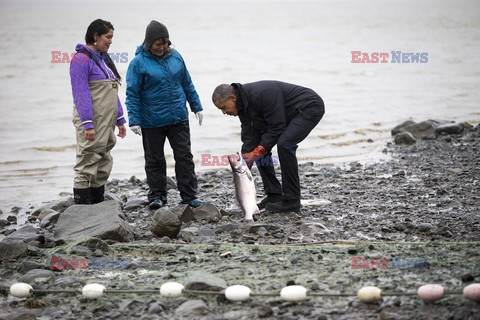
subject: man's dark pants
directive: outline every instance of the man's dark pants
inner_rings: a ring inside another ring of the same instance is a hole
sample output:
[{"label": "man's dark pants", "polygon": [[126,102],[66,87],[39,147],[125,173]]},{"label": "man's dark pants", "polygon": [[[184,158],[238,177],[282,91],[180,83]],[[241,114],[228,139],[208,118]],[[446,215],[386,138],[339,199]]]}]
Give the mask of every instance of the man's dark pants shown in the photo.
[{"label": "man's dark pants", "polygon": [[[281,167],[282,183],[281,185],[275,175],[273,161],[257,160],[256,163],[262,177],[264,188],[266,194],[283,194],[283,200],[300,200],[300,184],[298,172],[298,164],[296,156],[296,152],[299,143],[305,139],[322,118],[324,113],[324,108],[323,104],[314,104],[306,107],[299,112],[288,124],[284,132],[281,134],[277,143],[277,150]],[[270,152],[266,157],[272,157]]]},{"label": "man's dark pants", "polygon": [[164,152],[164,146],[166,138],[168,138],[175,160],[175,171],[178,189],[182,200],[189,200],[195,197],[197,190],[197,180],[195,174],[193,158],[191,151],[190,133],[188,121],[177,124],[156,128],[142,128],[142,133],[147,181],[149,187],[148,200],[152,201],[156,199],[160,199],[166,202],[167,200],[166,162]]}]

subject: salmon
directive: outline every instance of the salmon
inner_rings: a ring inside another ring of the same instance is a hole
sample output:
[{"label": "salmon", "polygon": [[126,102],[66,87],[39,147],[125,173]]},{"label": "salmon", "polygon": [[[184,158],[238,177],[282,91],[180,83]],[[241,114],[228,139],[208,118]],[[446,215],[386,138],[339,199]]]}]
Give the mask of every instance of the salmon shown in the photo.
[{"label": "salmon", "polygon": [[251,172],[239,154],[235,155],[229,155],[228,158],[233,174],[234,183],[235,187],[236,198],[241,208],[244,215],[244,219],[248,221],[253,221],[253,215],[259,212],[256,202],[256,192],[255,183]]}]

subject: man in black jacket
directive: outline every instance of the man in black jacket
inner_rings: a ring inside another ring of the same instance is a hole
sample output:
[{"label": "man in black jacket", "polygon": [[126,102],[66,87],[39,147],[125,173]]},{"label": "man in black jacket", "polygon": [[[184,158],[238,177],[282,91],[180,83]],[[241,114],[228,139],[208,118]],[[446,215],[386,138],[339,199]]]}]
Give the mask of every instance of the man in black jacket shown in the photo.
[{"label": "man in black jacket", "polygon": [[[279,212],[300,211],[300,186],[296,153],[299,143],[305,139],[322,118],[324,113],[324,103],[320,96],[311,89],[279,81],[259,81],[245,84],[236,83],[219,85],[214,91],[212,98],[214,105],[225,114],[239,117],[241,122],[242,155],[250,169],[254,161],[260,172],[264,185],[266,196],[258,205],[259,209],[265,208],[270,211]],[[271,150],[276,144],[277,148],[282,176],[282,186],[276,177],[271,156]]]}]

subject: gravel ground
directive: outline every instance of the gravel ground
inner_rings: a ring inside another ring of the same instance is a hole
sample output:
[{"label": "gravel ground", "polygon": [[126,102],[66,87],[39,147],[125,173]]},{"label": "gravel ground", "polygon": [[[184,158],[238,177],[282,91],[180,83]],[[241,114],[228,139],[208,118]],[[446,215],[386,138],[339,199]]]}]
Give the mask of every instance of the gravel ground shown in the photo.
[{"label": "gravel ground", "polygon": [[[480,127],[476,125],[457,135],[441,135],[435,139],[421,140],[410,146],[386,145],[384,152],[391,154],[391,161],[363,164],[356,162],[340,166],[326,166],[310,163],[300,165],[303,204],[302,212],[285,214],[261,212],[254,223],[242,223],[242,215],[235,203],[231,172],[224,169],[199,174],[200,196],[221,209],[222,219],[185,223],[177,239],[156,238],[148,229],[154,213],[143,205],[125,212],[126,219],[134,226],[136,241],[128,243],[95,242],[88,252],[71,251],[78,243],[46,248],[30,247],[28,257],[13,261],[3,261],[0,266],[1,286],[8,287],[31,269],[43,269],[51,273],[34,280],[34,287],[44,289],[80,289],[84,284],[94,282],[102,283],[109,289],[155,289],[169,280],[189,284],[193,272],[204,271],[204,287],[219,279],[228,285],[242,284],[250,287],[254,293],[268,293],[272,295],[256,295],[246,302],[229,302],[221,295],[188,293],[178,298],[164,298],[157,294],[110,293],[97,300],[89,300],[79,294],[51,293],[20,300],[3,294],[0,298],[0,319],[225,319],[479,319],[480,304],[466,300],[459,294],[450,294],[435,303],[424,303],[415,296],[386,296],[376,303],[362,303],[355,298],[356,290],[371,284],[387,292],[415,293],[419,286],[428,283],[442,284],[448,292],[460,292],[468,283],[480,282],[480,158],[479,153]],[[53,256],[69,259],[76,258],[128,259],[128,269],[108,270],[83,269],[50,271]],[[133,177],[128,180],[109,181],[109,193],[125,202],[145,198],[146,184]],[[337,297],[312,297],[300,303],[283,302],[277,295],[281,288],[292,283],[304,286],[313,294],[330,293],[352,295]],[[372,259],[389,259],[388,268],[352,268],[354,259],[361,259],[361,267],[372,266]],[[394,266],[391,258],[421,262],[421,265]],[[178,191],[169,190],[170,206],[179,202]],[[257,181],[258,198],[263,198],[261,181]]]}]

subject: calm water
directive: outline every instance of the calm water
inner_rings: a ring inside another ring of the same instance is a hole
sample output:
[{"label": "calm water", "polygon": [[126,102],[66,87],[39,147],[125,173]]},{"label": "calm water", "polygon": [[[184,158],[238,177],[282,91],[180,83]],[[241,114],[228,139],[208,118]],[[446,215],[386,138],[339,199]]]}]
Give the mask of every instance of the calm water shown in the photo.
[{"label": "calm water", "polygon": [[[74,130],[71,120],[72,102],[68,63],[51,63],[53,51],[72,53],[77,43],[82,43],[86,28],[90,22],[99,17],[111,21],[116,29],[111,52],[127,55],[128,63],[116,63],[123,77],[136,48],[143,40],[146,25],[154,18],[168,25],[172,41],[185,59],[205,109],[204,125],[200,128],[191,114],[192,145],[197,170],[213,169],[201,165],[201,154],[223,155],[236,152],[240,148],[239,119],[222,115],[209,100],[215,85],[226,82],[246,82],[264,79],[276,79],[300,84],[315,89],[326,102],[326,116],[298,150],[299,160],[323,163],[339,163],[353,161],[374,161],[383,157],[381,150],[390,137],[391,128],[407,119],[418,121],[430,118],[468,121],[476,125],[480,120],[480,54],[480,2],[476,1],[303,1],[253,1],[217,2],[190,1],[110,2],[25,2],[0,1],[0,109],[3,121],[0,131],[0,207],[7,215],[13,205],[27,208],[58,197],[60,192],[71,192],[74,160]],[[129,131],[126,139],[118,141],[113,153],[114,163],[112,178],[126,178],[134,175],[144,179],[143,152],[140,138]],[[428,52],[428,64],[351,64],[353,50],[365,52]],[[174,175],[171,150],[167,143],[166,149],[169,162],[169,175]],[[125,84],[120,91],[121,101],[125,100]]]}]

